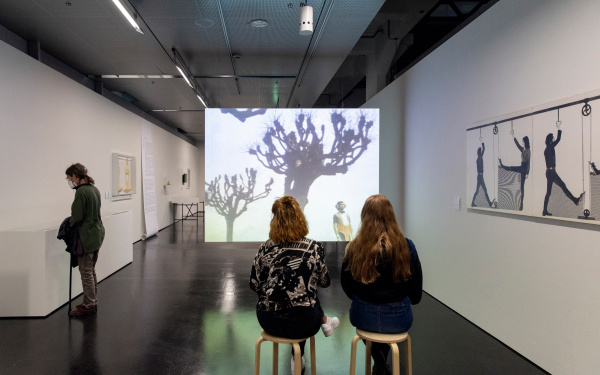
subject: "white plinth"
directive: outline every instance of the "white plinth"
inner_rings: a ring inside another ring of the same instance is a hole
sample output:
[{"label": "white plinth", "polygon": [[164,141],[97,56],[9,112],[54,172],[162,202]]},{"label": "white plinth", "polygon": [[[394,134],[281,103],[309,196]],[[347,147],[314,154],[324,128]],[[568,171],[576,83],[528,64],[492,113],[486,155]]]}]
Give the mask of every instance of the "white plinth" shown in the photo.
[{"label": "white plinth", "polygon": [[[70,254],[65,251],[66,247],[65,241],[56,239],[61,220],[0,231],[0,317],[44,317],[68,301],[69,283],[69,270],[73,271],[72,297],[82,293],[81,279],[77,268],[70,268]],[[133,217],[131,211],[103,214],[102,219],[106,232],[105,238],[99,254],[96,270],[98,281],[100,281],[131,262],[133,257],[132,230]]]}]

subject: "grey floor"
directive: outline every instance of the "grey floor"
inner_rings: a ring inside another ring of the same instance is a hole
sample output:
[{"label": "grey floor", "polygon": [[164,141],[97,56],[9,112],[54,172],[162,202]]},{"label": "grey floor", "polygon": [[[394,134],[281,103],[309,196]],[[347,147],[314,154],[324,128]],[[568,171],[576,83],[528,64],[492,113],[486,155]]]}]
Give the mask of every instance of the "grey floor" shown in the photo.
[{"label": "grey floor", "polygon": [[[134,244],[133,263],[100,283],[98,315],[77,319],[68,319],[66,305],[44,319],[0,319],[0,374],[253,374],[254,344],[260,333],[254,310],[256,296],[248,287],[250,266],[259,243],[203,243],[202,223],[198,231],[195,222],[184,221],[161,231],[156,237]],[[425,293],[421,303],[413,307],[414,323],[411,329],[414,374],[547,374]],[[316,338],[318,374],[349,374],[350,344],[355,331],[348,321],[349,301],[341,289],[339,278],[343,247],[328,242],[325,246],[332,287],[318,291],[326,314],[340,317],[341,324],[331,337],[325,338],[320,332]],[[262,345],[261,374],[271,374],[271,345],[266,343]],[[279,374],[290,374],[290,351],[281,347]],[[359,344],[357,374],[364,374],[364,345]]]}]

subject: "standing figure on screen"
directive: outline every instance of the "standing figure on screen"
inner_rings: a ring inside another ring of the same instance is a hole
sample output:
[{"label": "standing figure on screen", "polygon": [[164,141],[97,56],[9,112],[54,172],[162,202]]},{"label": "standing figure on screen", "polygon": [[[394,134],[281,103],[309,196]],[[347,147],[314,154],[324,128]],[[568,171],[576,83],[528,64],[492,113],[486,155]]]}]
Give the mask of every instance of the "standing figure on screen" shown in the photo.
[{"label": "standing figure on screen", "polygon": [[489,207],[493,207],[496,205],[495,198],[494,201],[490,201],[485,183],[483,176],[484,169],[483,166],[483,155],[485,151],[485,146],[482,142],[482,147],[478,148],[477,153],[477,158],[476,162],[477,168],[477,186],[473,197],[471,206],[476,208],[475,199],[478,193],[480,186],[482,190],[489,206]]},{"label": "standing figure on screen", "polygon": [[553,183],[557,184],[562,189],[565,194],[575,205],[579,205],[580,202],[585,192],[584,192],[577,198],[574,197],[556,171],[556,164],[555,147],[560,141],[562,132],[559,128],[556,141],[554,141],[554,137],[552,133],[548,134],[545,141],[546,146],[544,153],[547,170],[546,169],[547,186],[547,190],[544,201],[543,216],[552,216],[552,214],[547,210],[549,199],[552,189]]},{"label": "standing figure on screen", "polygon": [[524,189],[525,181],[529,172],[530,168],[530,161],[531,153],[529,139],[526,135],[523,138],[524,145],[521,146],[515,136],[513,139],[517,147],[521,153],[521,166],[507,166],[503,165],[501,159],[499,159],[500,168],[510,171],[516,172],[521,174],[520,178],[521,186],[521,198],[519,210],[523,210]]},{"label": "standing figure on screen", "polygon": [[333,229],[337,239],[337,241],[352,241],[352,231],[353,233],[351,222],[349,215],[345,212],[346,204],[342,201],[338,201],[335,207],[338,211],[333,217]]}]

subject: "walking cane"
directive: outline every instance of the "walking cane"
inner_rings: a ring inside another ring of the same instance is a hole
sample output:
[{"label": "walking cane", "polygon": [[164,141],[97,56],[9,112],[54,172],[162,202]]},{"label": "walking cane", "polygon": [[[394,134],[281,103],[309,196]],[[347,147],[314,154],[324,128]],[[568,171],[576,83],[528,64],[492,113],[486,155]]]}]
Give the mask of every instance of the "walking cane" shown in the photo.
[{"label": "walking cane", "polygon": [[69,303],[69,307],[67,313],[70,318],[70,311],[72,310],[71,306],[72,292],[71,288],[72,284],[72,269],[71,264],[72,254],[70,254],[69,259]]}]

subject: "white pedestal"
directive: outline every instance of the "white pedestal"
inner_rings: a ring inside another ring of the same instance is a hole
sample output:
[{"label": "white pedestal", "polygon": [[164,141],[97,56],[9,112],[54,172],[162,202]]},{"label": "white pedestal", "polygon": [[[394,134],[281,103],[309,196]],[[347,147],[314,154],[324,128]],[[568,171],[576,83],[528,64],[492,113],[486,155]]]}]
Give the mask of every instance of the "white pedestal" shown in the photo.
[{"label": "white pedestal", "polygon": [[[76,296],[82,292],[81,279],[77,268],[70,268],[70,254],[65,251],[66,247],[65,241],[56,239],[61,220],[0,231],[0,317],[45,317],[68,301],[69,281],[69,270],[73,271],[72,296]],[[116,212],[101,216],[106,232],[105,238],[99,254],[96,270],[98,281],[100,281],[131,262],[133,258],[132,229],[132,211]]]}]

